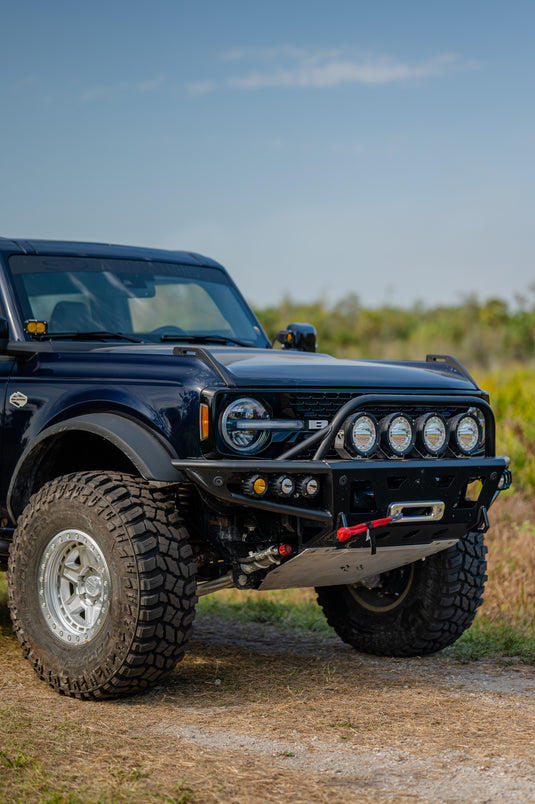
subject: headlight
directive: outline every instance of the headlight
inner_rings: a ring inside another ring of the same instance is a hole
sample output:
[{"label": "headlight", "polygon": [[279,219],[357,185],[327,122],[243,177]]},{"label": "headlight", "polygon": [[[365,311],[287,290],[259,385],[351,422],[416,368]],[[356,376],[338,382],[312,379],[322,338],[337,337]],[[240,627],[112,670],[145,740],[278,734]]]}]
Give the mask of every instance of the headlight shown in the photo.
[{"label": "headlight", "polygon": [[434,456],[440,455],[445,449],[447,445],[449,431],[447,425],[442,416],[435,413],[429,413],[420,417],[416,422],[416,427],[419,440],[425,451]]},{"label": "headlight", "polygon": [[482,431],[481,426],[477,418],[471,414],[461,414],[450,420],[450,426],[456,447],[464,454],[470,455],[480,446],[482,438]]},{"label": "headlight", "polygon": [[262,428],[262,421],[269,420],[269,413],[261,403],[252,398],[240,398],[231,403],[224,411],[220,421],[220,432],[226,444],[234,450],[243,453],[251,453],[260,449],[266,442],[268,438],[268,431]]},{"label": "headlight", "polygon": [[345,437],[348,448],[353,452],[362,457],[367,457],[373,455],[378,447],[379,437],[378,426],[376,420],[372,415],[365,413],[359,413],[354,417],[349,419],[345,427]]},{"label": "headlight", "polygon": [[406,455],[412,450],[415,440],[415,430],[412,422],[406,415],[399,413],[393,413],[381,420],[381,430],[384,443],[388,451],[399,457]]}]

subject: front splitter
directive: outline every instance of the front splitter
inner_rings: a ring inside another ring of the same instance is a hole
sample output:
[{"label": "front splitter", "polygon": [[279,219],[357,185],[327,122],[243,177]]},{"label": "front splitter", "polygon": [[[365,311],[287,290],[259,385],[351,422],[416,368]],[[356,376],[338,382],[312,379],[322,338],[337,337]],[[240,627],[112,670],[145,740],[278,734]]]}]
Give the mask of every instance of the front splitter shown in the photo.
[{"label": "front splitter", "polygon": [[259,588],[263,590],[285,589],[289,588],[354,584],[367,578],[414,562],[453,546],[457,543],[457,539],[431,541],[429,544],[378,548],[376,554],[372,554],[369,548],[352,548],[342,549],[335,547],[308,548],[294,558],[275,568],[269,572]]}]

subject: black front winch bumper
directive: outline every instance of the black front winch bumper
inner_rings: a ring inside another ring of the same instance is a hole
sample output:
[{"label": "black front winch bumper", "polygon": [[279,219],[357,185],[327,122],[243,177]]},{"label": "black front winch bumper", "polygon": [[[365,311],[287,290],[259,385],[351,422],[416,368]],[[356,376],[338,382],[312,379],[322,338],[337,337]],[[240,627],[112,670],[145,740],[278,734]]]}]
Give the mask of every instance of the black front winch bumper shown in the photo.
[{"label": "black front winch bumper", "polygon": [[[214,497],[226,506],[241,506],[280,515],[290,515],[321,526],[326,532],[335,531],[340,524],[355,525],[382,516],[398,514],[396,523],[382,537],[382,544],[398,543],[400,539],[452,537],[459,538],[467,531],[485,527],[481,511],[488,509],[501,487],[505,485],[508,461],[503,457],[490,458],[445,460],[437,459],[402,461],[237,461],[173,460],[173,465],[201,491]],[[243,493],[244,480],[254,473],[260,473],[266,478],[268,487],[281,474],[296,478],[308,475],[318,479],[320,491],[314,499],[295,498],[282,501],[274,495],[253,497]]]},{"label": "black front winch bumper", "polygon": [[[338,410],[327,427],[288,449],[276,459],[264,460],[260,457],[254,459],[214,460],[200,459],[172,460],[173,466],[202,493],[216,499],[224,508],[241,507],[282,516],[294,516],[316,534],[310,537],[314,543],[336,543],[336,530],[343,525],[353,526],[382,517],[395,516],[395,523],[380,532],[381,545],[420,544],[442,539],[458,539],[471,530],[488,528],[487,510],[501,489],[508,487],[510,480],[507,457],[494,457],[495,441],[495,425],[491,408],[482,398],[473,396],[436,396],[364,394],[349,401]],[[332,459],[332,450],[336,435],[349,415],[368,406],[390,406],[394,403],[400,407],[413,405],[478,407],[485,419],[484,454],[461,457],[420,457],[369,459]],[[309,476],[317,480],[320,491],[312,499],[295,492],[284,499],[273,490],[282,476],[290,476],[299,489],[299,481]],[[267,491],[259,495],[252,493],[250,480],[257,472],[264,478]],[[306,538],[299,548],[311,543]],[[311,454],[311,460],[302,458]]]}]

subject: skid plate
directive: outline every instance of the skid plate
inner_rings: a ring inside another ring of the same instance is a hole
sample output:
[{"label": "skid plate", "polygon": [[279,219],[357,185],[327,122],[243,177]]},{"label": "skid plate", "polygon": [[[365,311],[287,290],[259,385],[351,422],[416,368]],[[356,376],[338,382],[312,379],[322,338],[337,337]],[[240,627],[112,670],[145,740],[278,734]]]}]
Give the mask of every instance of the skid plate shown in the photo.
[{"label": "skid plate", "polygon": [[301,587],[354,584],[366,578],[413,562],[443,550],[457,543],[457,539],[432,541],[428,544],[378,548],[376,554],[372,555],[369,548],[356,548],[342,549],[335,547],[308,548],[294,558],[270,571],[260,586],[261,590]]}]

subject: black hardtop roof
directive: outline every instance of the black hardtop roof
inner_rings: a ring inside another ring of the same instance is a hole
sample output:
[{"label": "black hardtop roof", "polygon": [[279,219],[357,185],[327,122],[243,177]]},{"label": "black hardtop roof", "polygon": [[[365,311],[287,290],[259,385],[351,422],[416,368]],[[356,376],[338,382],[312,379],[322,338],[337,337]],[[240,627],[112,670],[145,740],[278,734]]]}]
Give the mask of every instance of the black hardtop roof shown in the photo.
[{"label": "black hardtop roof", "polygon": [[163,262],[177,262],[183,264],[213,267],[225,270],[221,264],[209,258],[193,252],[168,250],[111,244],[68,241],[15,239],[0,237],[0,252],[7,254],[21,253],[48,256],[78,256],[112,258],[122,258]]}]

